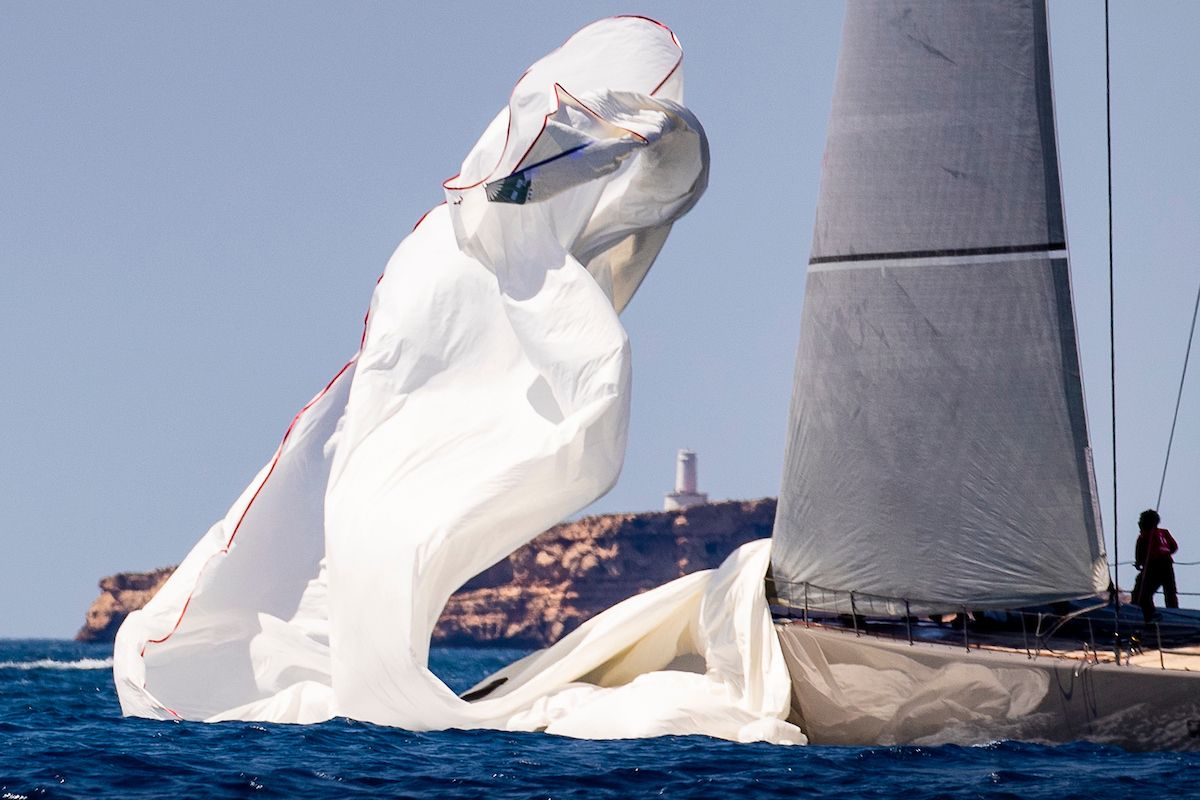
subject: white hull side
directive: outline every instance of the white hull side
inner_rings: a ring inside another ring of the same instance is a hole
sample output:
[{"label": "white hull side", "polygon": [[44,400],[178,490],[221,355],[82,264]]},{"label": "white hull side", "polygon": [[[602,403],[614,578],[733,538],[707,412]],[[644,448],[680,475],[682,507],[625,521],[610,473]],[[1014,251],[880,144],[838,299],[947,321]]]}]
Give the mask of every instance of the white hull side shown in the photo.
[{"label": "white hull side", "polygon": [[968,649],[941,643],[909,643],[870,636],[857,637],[853,632],[785,623],[776,627],[794,688],[791,721],[801,726],[813,744],[976,744],[1003,739],[1056,743],[1082,740],[1140,750],[1200,750],[1200,672],[1100,663],[1044,655],[1030,659],[1025,652]]}]

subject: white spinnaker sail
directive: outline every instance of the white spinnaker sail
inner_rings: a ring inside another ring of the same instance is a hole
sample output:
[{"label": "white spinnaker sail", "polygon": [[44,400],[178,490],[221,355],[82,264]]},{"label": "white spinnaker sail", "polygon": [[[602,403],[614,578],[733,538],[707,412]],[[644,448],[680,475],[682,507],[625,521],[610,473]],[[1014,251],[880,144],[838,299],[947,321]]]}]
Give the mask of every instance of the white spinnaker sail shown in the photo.
[{"label": "white spinnaker sail", "polygon": [[702,127],[682,103],[681,49],[670,30],[644,17],[619,17],[590,25],[524,73],[511,98],[446,187],[447,203],[428,214],[396,250],[373,296],[361,349],[332,383],[297,416],[274,458],[144,610],[130,615],[117,636],[114,672],[124,713],[155,717],[313,722],[340,715],[413,729],[496,727],[602,737],[703,733],[733,739],[803,742],[800,732],[786,722],[790,685],[760,586],[768,558],[765,547],[741,549],[720,571],[696,574],[617,605],[546,651],[503,671],[504,687],[472,704],[458,698],[426,667],[430,635],[443,604],[460,584],[605,492],[618,476],[626,445],[631,377],[628,340],[617,316],[644,277],[673,222],[695,203],[708,182],[708,150]]},{"label": "white spinnaker sail", "polygon": [[1107,587],[1108,575],[1093,476],[1076,337],[1058,168],[1044,0],[928,0],[922,3],[882,1],[848,3],[804,303],[786,459],[771,561],[777,590],[785,603],[849,609],[849,592],[856,592],[857,610],[902,614],[904,605],[880,598],[908,599],[913,612],[1024,605],[1094,595]]}]

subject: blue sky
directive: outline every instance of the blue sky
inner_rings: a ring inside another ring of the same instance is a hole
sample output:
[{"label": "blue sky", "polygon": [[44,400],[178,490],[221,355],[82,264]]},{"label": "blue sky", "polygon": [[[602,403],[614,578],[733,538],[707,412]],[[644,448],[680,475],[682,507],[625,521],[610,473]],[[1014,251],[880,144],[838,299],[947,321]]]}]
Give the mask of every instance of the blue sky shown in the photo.
[{"label": "blue sky", "polygon": [[[0,596],[0,636],[69,636],[77,628],[102,574],[176,563],[270,457],[292,415],[354,353],[373,284],[394,247],[430,206],[525,67],[590,20],[614,13],[645,13],[673,27],[684,45],[687,101],[709,131],[713,163],[709,193],[680,225],[624,318],[635,352],[634,414],[625,470],[618,485],[592,511],[654,510],[671,487],[675,449],[699,451],[701,488],[719,499],[777,494],[786,414],[841,19],[840,2],[752,3],[718,13],[697,3],[348,4],[284,3],[7,3],[0,38],[0,363],[5,380],[0,467],[0,533],[9,556]],[[1131,552],[1136,511],[1154,502],[1200,268],[1200,47],[1200,4],[1113,2],[1119,446],[1122,559]],[[1098,0],[1051,0],[1051,33],[1066,206],[1088,404],[1107,534],[1112,534],[1104,149],[1103,15]],[[1200,359],[1189,378],[1162,510],[1188,561],[1200,557]],[[1200,569],[1183,568],[1180,588],[1200,592]]]}]

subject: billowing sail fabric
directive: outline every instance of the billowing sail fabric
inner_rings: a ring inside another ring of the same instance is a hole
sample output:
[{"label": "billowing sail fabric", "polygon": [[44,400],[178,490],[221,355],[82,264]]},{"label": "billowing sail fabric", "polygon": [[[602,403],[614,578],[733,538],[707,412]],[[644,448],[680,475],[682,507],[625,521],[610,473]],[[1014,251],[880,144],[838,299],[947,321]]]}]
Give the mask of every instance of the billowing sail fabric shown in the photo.
[{"label": "billowing sail fabric", "polygon": [[683,105],[680,45],[668,28],[642,17],[620,17],[592,24],[526,71],[502,110],[445,188],[447,203],[431,211],[398,247],[372,297],[361,349],[330,385],[297,415],[275,456],[144,609],[129,616],[117,636],[113,671],[124,713],[159,718],[315,722],[337,715],[413,729],[496,727],[604,737],[702,732],[731,739],[804,740],[787,722],[790,684],[761,589],[767,550],[740,550],[723,570],[691,576],[613,608],[550,649],[504,671],[504,687],[472,703],[459,698],[426,667],[430,635],[448,596],[465,581],[607,491],[621,470],[629,419],[630,349],[616,312],[627,303],[661,248],[671,224],[696,202],[708,182],[708,148],[701,125]]},{"label": "billowing sail fabric", "polygon": [[1097,594],[1107,588],[1107,568],[1094,486],[1068,269],[1052,96],[1044,0],[882,1],[848,3],[807,279],[785,466],[771,560],[775,589],[783,603],[850,611],[849,592],[860,614],[926,611],[1010,607]]}]

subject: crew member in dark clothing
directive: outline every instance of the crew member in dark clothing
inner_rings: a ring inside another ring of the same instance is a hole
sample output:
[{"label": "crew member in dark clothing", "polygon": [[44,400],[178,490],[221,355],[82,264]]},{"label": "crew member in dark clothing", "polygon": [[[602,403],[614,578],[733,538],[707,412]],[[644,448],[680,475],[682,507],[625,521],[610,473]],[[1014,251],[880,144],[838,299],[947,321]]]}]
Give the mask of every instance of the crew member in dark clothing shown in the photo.
[{"label": "crew member in dark clothing", "polygon": [[1162,587],[1166,608],[1179,608],[1172,556],[1178,549],[1178,545],[1168,530],[1158,527],[1160,516],[1155,510],[1147,509],[1140,514],[1138,522],[1140,532],[1135,549],[1135,567],[1142,572],[1137,578],[1133,600],[1141,606],[1146,623],[1154,618],[1154,593]]}]

